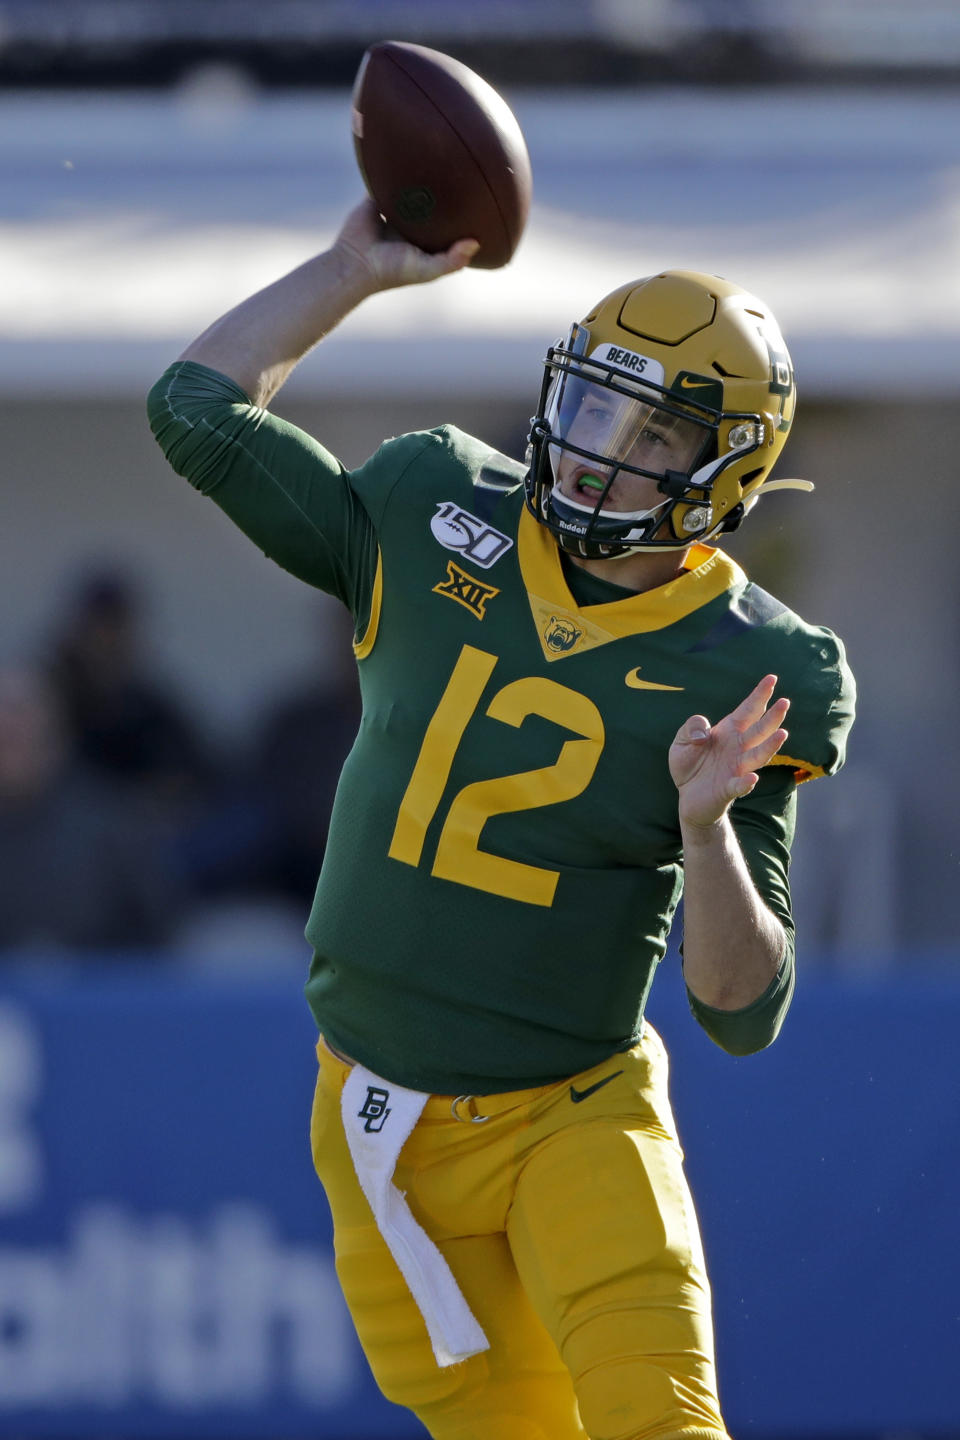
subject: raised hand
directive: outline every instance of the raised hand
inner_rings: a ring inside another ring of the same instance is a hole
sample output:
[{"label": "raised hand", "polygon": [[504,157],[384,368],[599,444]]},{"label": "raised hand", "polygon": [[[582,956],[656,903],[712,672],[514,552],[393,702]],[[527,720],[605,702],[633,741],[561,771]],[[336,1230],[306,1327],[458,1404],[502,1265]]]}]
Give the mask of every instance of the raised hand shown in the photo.
[{"label": "raised hand", "polygon": [[386,225],[372,201],[368,199],[363,201],[350,212],[338,235],[333,249],[346,259],[362,267],[368,273],[372,292],[413,284],[425,283],[460,269],[467,265],[479,248],[479,241],[467,238],[457,241],[445,252],[430,254],[404,240]]},{"label": "raised hand", "polygon": [[678,789],[680,823],[705,828],[717,824],[734,800],[749,793],[757,784],[759,770],[770,761],[784,743],[788,732],[781,727],[790,703],[785,697],[769,704],[778,678],[772,674],[764,677],[738,707],[714,726],[702,715],[691,716],[680,729],[670,749],[668,759],[671,775]]}]

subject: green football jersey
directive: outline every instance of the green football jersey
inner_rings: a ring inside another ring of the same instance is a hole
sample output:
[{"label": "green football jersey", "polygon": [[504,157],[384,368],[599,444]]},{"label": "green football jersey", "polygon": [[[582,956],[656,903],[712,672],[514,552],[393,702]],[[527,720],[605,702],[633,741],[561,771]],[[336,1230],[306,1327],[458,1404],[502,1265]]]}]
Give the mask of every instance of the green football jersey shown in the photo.
[{"label": "green football jersey", "polygon": [[[170,460],[287,569],[341,597],[355,613],[364,718],[338,787],[324,863],[306,934],[315,952],[306,992],[317,1022],[331,1043],[394,1082],[438,1093],[484,1093],[543,1084],[576,1073],[635,1043],[656,965],[663,956],[683,881],[677,798],[666,757],[677,728],[694,712],[721,719],[770,671],[791,701],[787,750],[731,812],[748,865],[763,898],[793,935],[787,872],[796,783],[839,768],[852,715],[852,684],[839,641],[758,589],[722,551],[695,545],[679,578],[644,594],[622,593],[563,563],[553,538],[524,507],[522,466],[451,427],[390,440],[361,468],[349,473],[304,433],[253,407],[232,382],[198,366],[178,365],[151,392],[151,422]],[[723,1014],[691,1001],[698,1020],[730,1050],[756,1049],[775,1035],[792,988],[792,951],[768,994],[745,1012]]]}]

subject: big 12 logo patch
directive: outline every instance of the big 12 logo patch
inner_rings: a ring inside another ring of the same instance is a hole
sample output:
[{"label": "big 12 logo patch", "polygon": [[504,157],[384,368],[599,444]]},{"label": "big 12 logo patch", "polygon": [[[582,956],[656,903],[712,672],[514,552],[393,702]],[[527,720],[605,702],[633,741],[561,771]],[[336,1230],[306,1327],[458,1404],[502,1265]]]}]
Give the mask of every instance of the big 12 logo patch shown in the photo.
[{"label": "big 12 logo patch", "polygon": [[431,518],[430,527],[434,538],[445,548],[456,551],[480,568],[490,568],[513,544],[513,540],[465,510],[456,503],[448,501],[438,504],[436,514]]}]

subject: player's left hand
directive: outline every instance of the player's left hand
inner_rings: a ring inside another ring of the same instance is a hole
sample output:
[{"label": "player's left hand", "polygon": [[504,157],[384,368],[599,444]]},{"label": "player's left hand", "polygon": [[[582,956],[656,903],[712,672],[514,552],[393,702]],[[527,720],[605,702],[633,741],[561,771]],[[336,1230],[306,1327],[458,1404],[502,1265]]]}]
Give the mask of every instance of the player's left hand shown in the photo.
[{"label": "player's left hand", "polygon": [[769,704],[778,678],[772,674],[764,677],[740,705],[714,726],[702,715],[691,716],[680,729],[670,749],[668,759],[670,771],[679,793],[679,814],[682,823],[707,828],[717,824],[733,801],[749,793],[758,782],[758,771],[770,761],[786,740],[788,732],[781,727],[790,702],[785,697]]}]

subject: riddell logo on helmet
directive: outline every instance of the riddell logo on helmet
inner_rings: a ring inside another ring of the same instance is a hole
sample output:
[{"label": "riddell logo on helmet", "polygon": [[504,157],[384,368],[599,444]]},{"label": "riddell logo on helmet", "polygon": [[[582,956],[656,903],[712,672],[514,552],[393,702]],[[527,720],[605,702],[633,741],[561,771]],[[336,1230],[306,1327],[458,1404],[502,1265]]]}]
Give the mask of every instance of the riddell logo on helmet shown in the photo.
[{"label": "riddell logo on helmet", "polygon": [[608,343],[597,348],[589,358],[600,361],[617,369],[659,384],[663,383],[664,375],[663,366],[657,361],[647,356]]}]

